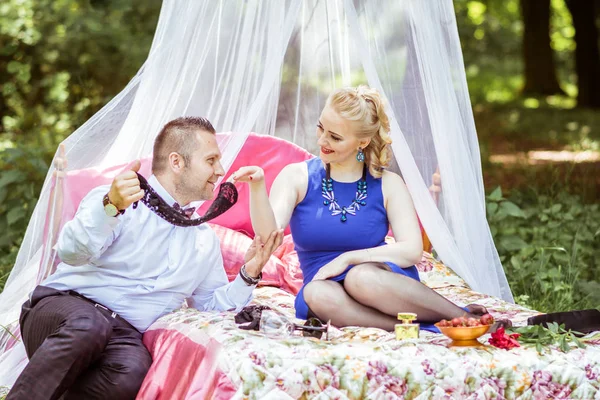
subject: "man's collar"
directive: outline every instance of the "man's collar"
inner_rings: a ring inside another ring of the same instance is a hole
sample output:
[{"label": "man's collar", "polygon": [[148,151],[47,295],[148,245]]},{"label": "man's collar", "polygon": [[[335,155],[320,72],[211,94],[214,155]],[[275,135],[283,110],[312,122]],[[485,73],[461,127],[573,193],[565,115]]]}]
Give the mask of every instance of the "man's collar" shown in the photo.
[{"label": "man's collar", "polygon": [[168,192],[160,183],[156,177],[155,175],[151,175],[148,180],[148,183],[156,192],[169,206],[173,207],[173,206],[176,202],[175,200]]}]

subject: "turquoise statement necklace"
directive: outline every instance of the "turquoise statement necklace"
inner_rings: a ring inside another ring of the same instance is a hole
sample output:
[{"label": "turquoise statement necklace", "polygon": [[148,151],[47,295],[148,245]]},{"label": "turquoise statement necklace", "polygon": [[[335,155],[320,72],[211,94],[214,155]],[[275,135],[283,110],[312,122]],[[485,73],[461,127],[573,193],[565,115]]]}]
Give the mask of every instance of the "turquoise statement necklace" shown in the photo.
[{"label": "turquoise statement necklace", "polygon": [[354,199],[349,206],[341,207],[336,199],[333,188],[333,181],[330,176],[330,164],[326,164],[326,177],[322,179],[322,196],[326,199],[322,202],[330,211],[332,216],[341,215],[341,222],[347,222],[347,215],[355,215],[361,206],[366,206],[367,190],[366,173],[367,175],[366,164],[363,168],[363,174],[361,179],[357,183],[357,190]]}]

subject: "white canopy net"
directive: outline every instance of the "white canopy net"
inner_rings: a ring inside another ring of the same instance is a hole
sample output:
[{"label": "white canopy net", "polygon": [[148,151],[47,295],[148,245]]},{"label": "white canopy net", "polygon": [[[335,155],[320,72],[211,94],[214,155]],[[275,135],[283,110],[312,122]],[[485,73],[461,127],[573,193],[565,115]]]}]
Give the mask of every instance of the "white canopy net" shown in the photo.
[{"label": "white canopy net", "polygon": [[[316,153],[315,126],[327,96],[336,87],[366,84],[379,90],[387,100],[396,166],[408,185],[421,222],[438,256],[475,290],[511,301],[512,296],[487,224],[479,148],[472,114],[452,1],[392,0],[165,0],[148,59],[124,90],[64,141],[69,170],[112,166],[150,155],[155,137],[165,123],[180,116],[206,116],[219,132],[234,132],[220,143],[225,169],[231,165],[249,132],[282,137]],[[14,268],[0,297],[0,324],[12,331],[17,326],[21,305],[38,282],[48,274],[55,255],[47,244],[54,243],[57,232],[51,229],[45,234],[45,227],[59,225],[60,214],[54,210],[61,201],[53,190],[53,171],[51,167],[30,222]],[[26,362],[23,346],[5,335],[0,341],[0,385],[11,385]],[[443,190],[435,201],[428,189],[435,170],[440,172]]]}]

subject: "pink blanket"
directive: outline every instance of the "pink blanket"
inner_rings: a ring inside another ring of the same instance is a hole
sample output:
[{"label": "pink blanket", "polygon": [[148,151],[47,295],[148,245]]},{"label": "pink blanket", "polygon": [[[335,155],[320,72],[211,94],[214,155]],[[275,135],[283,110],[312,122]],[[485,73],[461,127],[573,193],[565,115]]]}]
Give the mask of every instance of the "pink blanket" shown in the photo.
[{"label": "pink blanket", "polygon": [[144,334],[144,343],[151,351],[153,355],[153,363],[138,395],[137,399],[154,399],[159,400],[184,399],[231,399],[236,390],[232,383],[223,371],[217,367],[216,357],[220,350],[221,346],[219,342],[198,332],[194,332],[191,328],[182,332],[177,329],[165,329],[154,329]]}]

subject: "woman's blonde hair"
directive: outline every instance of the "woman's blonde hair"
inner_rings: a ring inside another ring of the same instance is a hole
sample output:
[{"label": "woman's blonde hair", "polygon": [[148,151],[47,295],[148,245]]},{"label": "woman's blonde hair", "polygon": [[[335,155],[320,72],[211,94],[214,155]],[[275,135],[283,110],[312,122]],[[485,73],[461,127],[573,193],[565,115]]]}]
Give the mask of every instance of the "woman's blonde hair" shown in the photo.
[{"label": "woman's blonde hair", "polygon": [[337,89],[329,95],[326,105],[331,107],[344,119],[355,122],[356,129],[355,133],[359,139],[371,139],[369,144],[363,150],[365,157],[365,162],[374,177],[380,178],[391,160],[390,145],[392,141],[389,136],[390,126],[388,117],[384,109],[384,101],[377,90],[362,85],[355,88],[345,88]]}]

